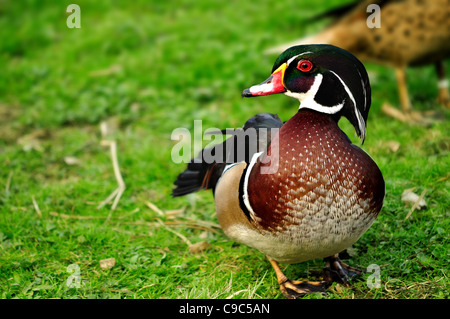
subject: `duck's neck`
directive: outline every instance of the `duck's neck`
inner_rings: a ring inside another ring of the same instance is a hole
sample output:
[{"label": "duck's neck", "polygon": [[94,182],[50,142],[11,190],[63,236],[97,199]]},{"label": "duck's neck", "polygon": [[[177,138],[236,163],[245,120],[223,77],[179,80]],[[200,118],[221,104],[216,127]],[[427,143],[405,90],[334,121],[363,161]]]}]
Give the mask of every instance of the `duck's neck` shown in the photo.
[{"label": "duck's neck", "polygon": [[[283,144],[288,140],[295,140],[296,144],[301,144],[308,147],[312,143],[314,143],[317,137],[321,138],[325,140],[331,134],[333,138],[337,135],[343,134],[338,125],[340,115],[334,114],[325,114],[303,106],[293,117],[284,124],[280,130],[279,138]],[[312,135],[312,139],[308,137]]]}]

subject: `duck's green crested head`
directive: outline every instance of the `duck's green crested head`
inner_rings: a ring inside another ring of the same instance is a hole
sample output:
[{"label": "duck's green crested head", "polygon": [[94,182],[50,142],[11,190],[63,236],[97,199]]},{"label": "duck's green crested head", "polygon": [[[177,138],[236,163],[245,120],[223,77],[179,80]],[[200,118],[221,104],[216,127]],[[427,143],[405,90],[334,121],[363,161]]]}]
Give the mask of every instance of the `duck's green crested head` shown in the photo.
[{"label": "duck's green crested head", "polygon": [[243,91],[242,97],[250,97],[282,93],[300,100],[300,109],[307,108],[323,113],[334,115],[338,120],[341,115],[347,118],[355,128],[357,134],[364,142],[366,131],[366,124],[371,101],[371,92],[369,80],[365,67],[356,57],[347,51],[332,45],[322,44],[318,45],[301,45],[292,47],[283,52],[276,60],[269,78],[260,84],[251,87]]}]

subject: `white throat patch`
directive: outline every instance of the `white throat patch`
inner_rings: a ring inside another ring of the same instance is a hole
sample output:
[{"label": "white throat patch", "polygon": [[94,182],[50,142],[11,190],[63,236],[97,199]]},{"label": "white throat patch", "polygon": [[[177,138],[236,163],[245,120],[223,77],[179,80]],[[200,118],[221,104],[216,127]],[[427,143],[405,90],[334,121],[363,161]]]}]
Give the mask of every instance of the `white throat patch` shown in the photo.
[{"label": "white throat patch", "polygon": [[[291,97],[296,98],[300,103],[299,109],[308,108],[322,113],[331,114],[335,114],[340,111],[343,107],[345,103],[345,99],[340,103],[336,105],[332,106],[325,106],[318,103],[314,99],[322,83],[323,77],[322,73],[315,76],[313,85],[311,87],[307,92],[303,93],[297,93],[287,90],[284,94]],[[357,107],[356,102],[352,93],[349,88],[343,80],[334,72],[330,70],[331,73],[340,81],[344,88],[349,98],[353,104],[354,112],[358,122],[359,131],[361,132],[361,137],[364,142],[365,136],[365,125],[364,120],[360,112]],[[366,94],[365,90],[363,94]]]},{"label": "white throat patch", "polygon": [[307,92],[303,93],[297,93],[287,90],[284,94],[291,97],[298,99],[300,103],[299,109],[306,108],[312,109],[319,112],[329,114],[334,114],[338,112],[343,108],[345,100],[338,104],[333,106],[325,106],[320,104],[316,102],[314,98],[316,95],[322,83],[323,77],[322,73],[315,76],[313,85],[311,87]]}]

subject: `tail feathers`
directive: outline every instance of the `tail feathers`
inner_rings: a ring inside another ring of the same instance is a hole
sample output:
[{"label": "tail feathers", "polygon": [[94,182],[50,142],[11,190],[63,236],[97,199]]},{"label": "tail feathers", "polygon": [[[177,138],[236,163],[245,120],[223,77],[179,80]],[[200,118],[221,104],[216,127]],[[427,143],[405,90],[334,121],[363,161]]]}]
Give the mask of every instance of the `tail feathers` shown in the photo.
[{"label": "tail feathers", "polygon": [[188,165],[185,171],[179,174],[174,184],[177,187],[173,189],[172,194],[173,197],[177,197],[186,195],[200,190],[209,189],[215,189],[215,186],[223,171],[225,164],[221,163],[214,163],[210,164],[202,163],[195,163],[193,159]]}]

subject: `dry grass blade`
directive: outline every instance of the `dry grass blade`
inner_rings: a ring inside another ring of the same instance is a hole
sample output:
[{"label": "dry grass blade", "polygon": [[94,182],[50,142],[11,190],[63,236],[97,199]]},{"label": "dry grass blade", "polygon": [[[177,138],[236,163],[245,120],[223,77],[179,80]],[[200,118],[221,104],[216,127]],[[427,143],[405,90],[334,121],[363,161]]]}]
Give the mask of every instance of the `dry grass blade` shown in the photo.
[{"label": "dry grass blade", "polygon": [[101,77],[108,76],[119,73],[123,70],[121,69],[123,69],[121,65],[113,65],[108,68],[104,69],[91,71],[89,74],[89,76],[94,77]]},{"label": "dry grass blade", "polygon": [[218,231],[215,229],[220,229],[220,225],[212,222],[197,220],[188,219],[178,220],[174,220],[177,216],[184,213],[185,207],[180,209],[165,211],[161,210],[158,206],[149,201],[145,201],[145,203],[149,208],[160,216],[163,217],[163,216],[170,220],[166,220],[162,223],[167,226],[178,227],[184,227],[203,230],[216,233]]},{"label": "dry grass blade", "polygon": [[421,194],[417,200],[413,205],[405,218],[405,220],[408,219],[417,207],[424,197],[427,191],[427,189],[424,189],[424,190]]},{"label": "dry grass blade", "polygon": [[[118,222],[119,225],[128,225],[147,226],[149,227],[160,226],[162,225],[166,227],[182,227],[186,228],[197,229],[214,233],[215,233],[219,232],[217,230],[211,227],[195,223],[196,222],[178,221],[161,221],[161,220],[157,218],[158,222],[140,221],[122,222]],[[71,218],[75,218],[77,217],[73,217]],[[70,217],[65,217],[68,218]],[[104,218],[106,217],[101,217]],[[121,218],[116,218],[119,219]]]},{"label": "dry grass blade", "polygon": [[9,193],[10,188],[13,174],[13,171],[9,171],[11,172],[9,173],[5,187],[5,192],[8,193]]},{"label": "dry grass blade", "polygon": [[156,205],[149,201],[145,201],[145,203],[149,208],[155,212],[160,216],[164,216],[165,215],[163,211],[156,206]]},{"label": "dry grass blade", "polygon": [[166,225],[159,219],[156,219],[158,223],[162,226],[167,230],[173,233],[179,237],[190,247],[192,244],[185,236],[177,232]]},{"label": "dry grass blade", "polygon": [[[168,225],[176,227],[185,227],[190,228],[203,230],[215,233],[217,232],[217,230],[207,224],[203,224],[199,221],[181,220],[177,220],[179,221],[167,221],[163,224]],[[220,228],[220,226],[216,225],[213,226],[219,228]]]},{"label": "dry grass blade", "polygon": [[167,218],[175,218],[179,215],[183,214],[185,212],[186,208],[186,206],[182,207],[184,208],[172,210],[166,210],[165,212],[165,216],[166,214]]},{"label": "dry grass blade", "polygon": [[52,216],[57,217],[68,219],[88,220],[93,219],[105,219],[108,217],[102,216],[86,216],[70,215],[62,213],[52,212],[48,213]]},{"label": "dry grass blade", "polygon": [[151,287],[157,285],[157,283],[153,283],[155,284],[152,284],[144,286],[137,290],[137,292],[139,292],[143,290]]},{"label": "dry grass blade", "polygon": [[42,217],[42,214],[36,201],[34,196],[32,196],[32,199],[33,205],[38,216],[41,217]]},{"label": "dry grass blade", "polygon": [[[55,217],[58,217],[68,219],[86,220],[101,219],[108,219],[111,217],[109,216],[91,216],[75,215],[71,215],[62,213],[58,213],[53,211],[48,214]],[[119,216],[115,218],[119,220],[124,219],[140,211],[140,210],[141,209],[137,208],[127,214]]]}]

